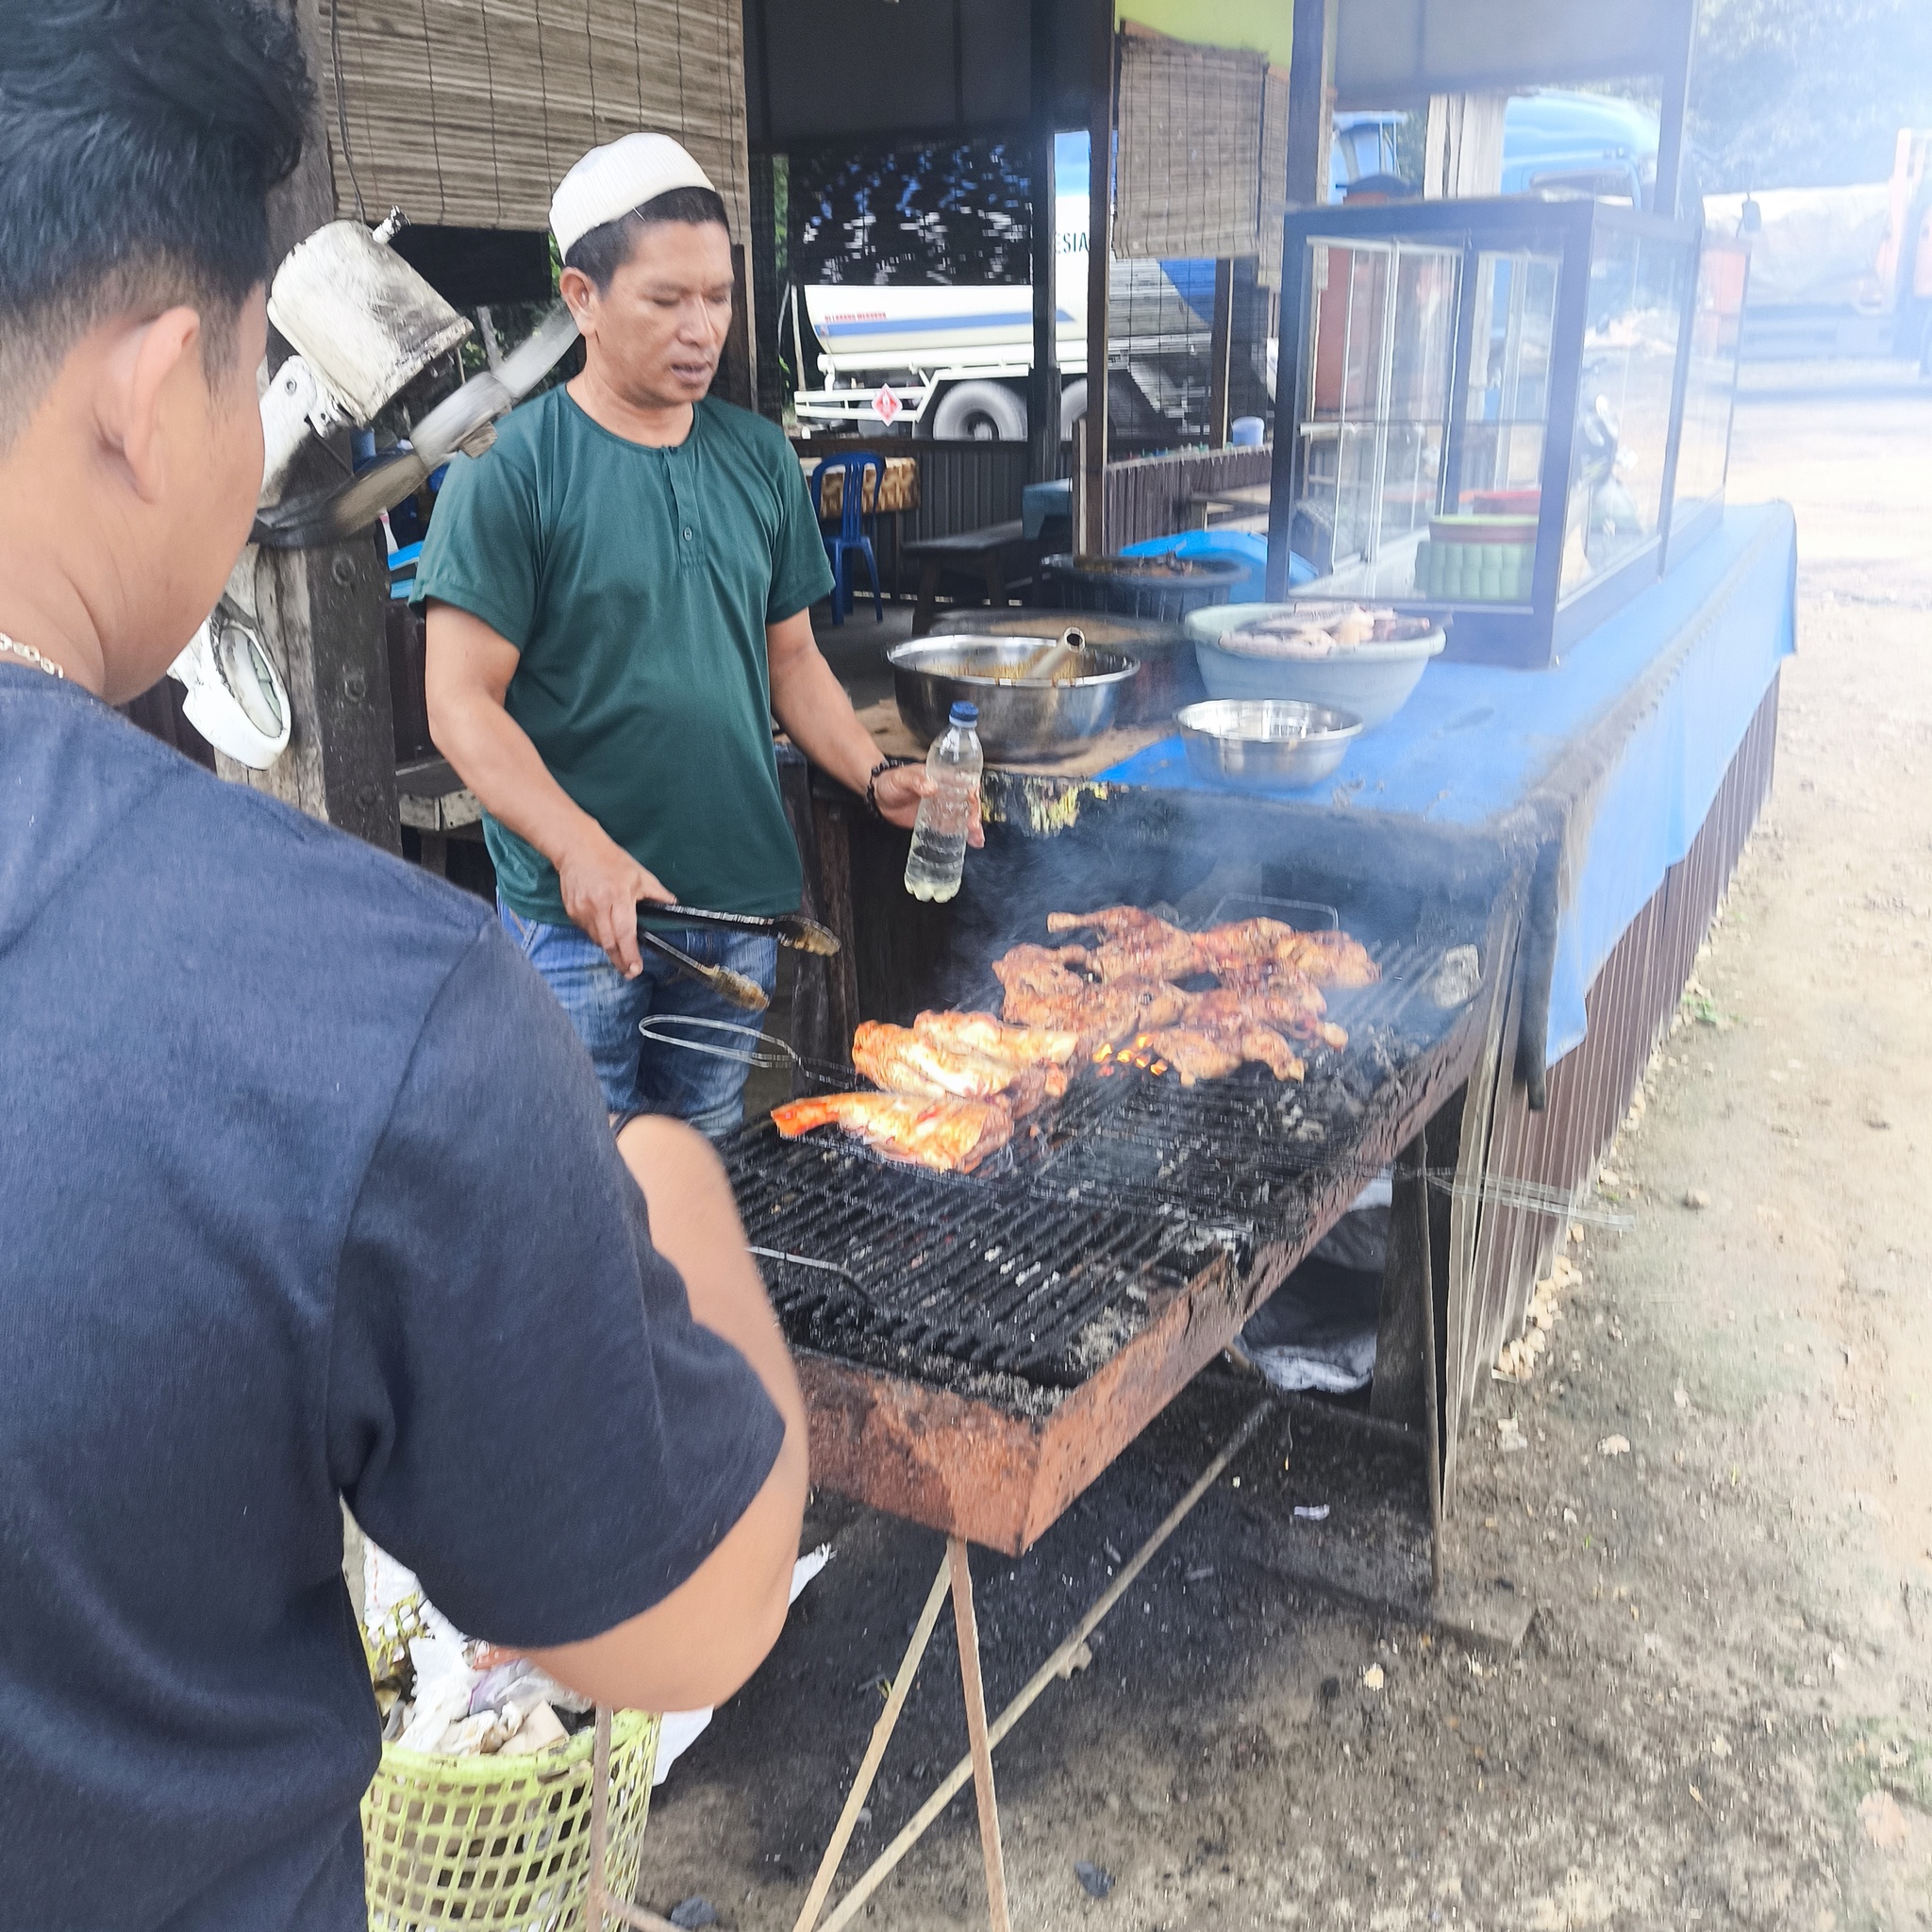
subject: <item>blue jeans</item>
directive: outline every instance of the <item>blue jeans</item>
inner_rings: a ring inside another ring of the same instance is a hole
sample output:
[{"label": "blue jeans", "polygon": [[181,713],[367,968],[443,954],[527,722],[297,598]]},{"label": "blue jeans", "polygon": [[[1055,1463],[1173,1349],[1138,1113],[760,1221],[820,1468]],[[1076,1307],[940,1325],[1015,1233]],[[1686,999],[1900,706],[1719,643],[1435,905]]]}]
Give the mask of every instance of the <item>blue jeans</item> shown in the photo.
[{"label": "blue jeans", "polygon": [[[506,930],[554,991],[591,1055],[608,1109],[615,1114],[645,1112],[677,1117],[713,1139],[726,1134],[742,1121],[742,1090],[749,1068],[736,1060],[644,1038],[639,1026],[652,1016],[685,1016],[724,1021],[757,1029],[758,1017],[719,997],[654,951],[644,951],[642,973],[632,981],[624,978],[591,940],[575,925],[525,921],[499,901],[499,916]],[[775,984],[776,944],[774,939],[702,929],[665,930],[666,941],[704,965],[728,968],[751,978],[769,994]],[[728,1048],[751,1044],[722,1034],[717,1042]],[[704,1041],[707,1029],[690,1028],[689,1036]]]}]

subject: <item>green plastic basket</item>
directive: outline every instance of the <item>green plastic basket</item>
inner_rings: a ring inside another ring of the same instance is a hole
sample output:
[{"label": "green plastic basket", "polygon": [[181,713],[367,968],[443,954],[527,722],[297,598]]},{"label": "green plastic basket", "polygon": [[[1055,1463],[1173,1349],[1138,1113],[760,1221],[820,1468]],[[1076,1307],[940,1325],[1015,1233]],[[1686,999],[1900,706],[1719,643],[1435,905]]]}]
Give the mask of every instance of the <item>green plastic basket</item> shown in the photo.
[{"label": "green plastic basket", "polygon": [[[444,1757],[385,1746],[379,1769],[361,1801],[367,1907],[371,1932],[425,1932],[451,1926],[495,1928],[495,1932],[574,1932],[584,1924],[591,1859],[593,1729],[588,1727],[562,1746],[529,1757]],[[613,1718],[605,1885],[613,1899],[628,1900],[637,1883],[659,1732],[658,1716],[625,1710]]]}]

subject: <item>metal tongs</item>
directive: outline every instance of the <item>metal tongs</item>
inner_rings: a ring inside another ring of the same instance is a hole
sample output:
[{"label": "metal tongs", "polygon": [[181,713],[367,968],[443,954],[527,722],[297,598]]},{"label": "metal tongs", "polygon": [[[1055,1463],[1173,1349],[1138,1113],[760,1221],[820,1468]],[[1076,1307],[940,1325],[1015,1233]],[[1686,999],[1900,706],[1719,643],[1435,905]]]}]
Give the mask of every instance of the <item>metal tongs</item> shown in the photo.
[{"label": "metal tongs", "polygon": [[765,916],[706,910],[676,903],[645,902],[651,915],[677,920],[682,924],[774,937],[781,946],[821,957],[832,957],[841,951],[841,941],[832,931],[818,923],[795,913]]},{"label": "metal tongs", "polygon": [[798,914],[765,916],[719,912],[655,901],[642,903],[637,930],[640,942],[668,959],[685,974],[703,983],[730,1003],[751,1012],[762,1012],[769,1008],[770,998],[752,979],[728,968],[708,966],[691,958],[644,923],[644,915],[675,919],[685,924],[771,936],[784,946],[825,958],[840,951],[840,941],[830,930]]}]

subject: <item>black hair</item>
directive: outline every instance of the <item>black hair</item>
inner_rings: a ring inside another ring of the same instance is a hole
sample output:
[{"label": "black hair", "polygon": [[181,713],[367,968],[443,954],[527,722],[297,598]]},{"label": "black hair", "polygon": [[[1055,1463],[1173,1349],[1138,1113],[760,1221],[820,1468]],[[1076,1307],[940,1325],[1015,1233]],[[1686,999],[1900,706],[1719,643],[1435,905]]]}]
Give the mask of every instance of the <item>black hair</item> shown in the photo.
[{"label": "black hair", "polygon": [[0,0],[0,450],[13,438],[76,341],[108,316],[182,304],[203,312],[205,362],[212,375],[232,351],[238,309],[270,270],[266,195],[299,161],[311,91],[293,23],[277,6],[243,0]]},{"label": "black hair", "polygon": [[729,235],[729,221],[724,202],[713,189],[688,185],[664,192],[631,211],[586,231],[564,256],[564,264],[586,275],[601,294],[606,293],[616,272],[629,260],[643,228],[662,223],[681,223],[695,225],[716,223]]}]

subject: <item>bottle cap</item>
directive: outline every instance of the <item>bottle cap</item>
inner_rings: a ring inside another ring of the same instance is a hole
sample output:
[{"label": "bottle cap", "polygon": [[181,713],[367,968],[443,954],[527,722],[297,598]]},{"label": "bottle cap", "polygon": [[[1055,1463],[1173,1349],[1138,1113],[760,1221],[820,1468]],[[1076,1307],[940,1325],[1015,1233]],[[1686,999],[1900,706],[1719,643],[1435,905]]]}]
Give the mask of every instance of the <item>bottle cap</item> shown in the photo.
[{"label": "bottle cap", "polygon": [[978,713],[977,705],[965,701],[953,703],[949,715],[950,724],[958,727],[976,727]]}]

